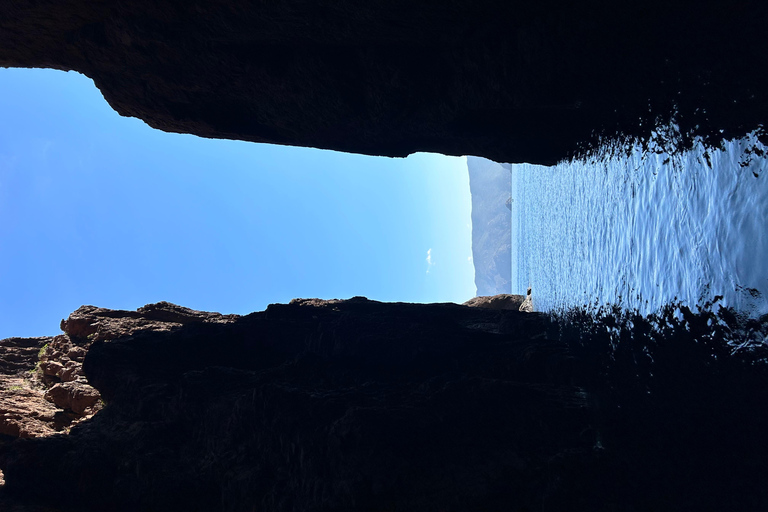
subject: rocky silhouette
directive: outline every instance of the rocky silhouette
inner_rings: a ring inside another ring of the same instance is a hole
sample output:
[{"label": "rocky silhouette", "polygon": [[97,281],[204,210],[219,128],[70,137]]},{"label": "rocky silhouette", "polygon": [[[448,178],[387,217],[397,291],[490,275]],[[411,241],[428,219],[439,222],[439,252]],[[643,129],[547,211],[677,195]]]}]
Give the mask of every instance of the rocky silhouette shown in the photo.
[{"label": "rocky silhouette", "polygon": [[[3,340],[0,345],[1,510],[105,511],[529,511],[768,510],[768,373],[765,320],[743,322],[734,315],[667,311],[654,320],[613,315],[596,322],[575,314],[562,323],[538,313],[447,304],[384,304],[357,298],[344,301],[300,300],[241,317],[197,312],[162,302],[133,312],[84,307],[65,320],[61,337]],[[75,70],[90,76],[114,110],[170,132],[396,156],[422,151],[477,155],[504,162],[556,163],[603,136],[648,137],[656,120],[675,120],[683,145],[699,135],[712,144],[762,127],[768,117],[768,39],[764,38],[768,2],[568,1],[282,2],[159,0],[149,1],[21,0],[5,4],[0,17],[0,65]]]},{"label": "rocky silhouette", "polygon": [[379,303],[360,297],[347,300],[299,299],[242,317],[196,312],[163,302],[132,312],[83,307],[62,323],[72,341],[101,337],[108,327],[111,338],[91,340],[82,369],[107,406],[88,419],[72,425],[68,434],[1,441],[0,466],[6,477],[0,503],[6,507],[48,506],[51,510],[234,511],[472,510],[501,511],[546,510],[762,510],[768,505],[768,444],[763,433],[767,427],[768,369],[765,349],[758,344],[737,350],[723,343],[727,332],[747,328],[758,337],[768,334],[767,322],[739,326],[734,316],[722,315],[669,312],[652,323],[639,317],[624,325],[575,317],[563,324],[539,313],[446,304]]},{"label": "rocky silhouette", "polygon": [[247,0],[138,0],[96,3],[84,0],[20,0],[6,5],[0,18],[0,66],[41,67],[78,71],[92,78],[112,107],[122,115],[139,117],[154,128],[203,136],[315,147],[378,155],[403,156],[416,151],[483,156],[495,161],[551,164],[578,151],[580,144],[618,134],[648,137],[657,117],[674,117],[683,136],[738,137],[764,124],[768,116],[768,41],[763,36],[768,7],[764,2],[630,0],[614,4],[593,0],[575,3],[562,0],[523,1],[493,0],[450,2],[432,0],[417,2],[300,1],[254,4]]}]

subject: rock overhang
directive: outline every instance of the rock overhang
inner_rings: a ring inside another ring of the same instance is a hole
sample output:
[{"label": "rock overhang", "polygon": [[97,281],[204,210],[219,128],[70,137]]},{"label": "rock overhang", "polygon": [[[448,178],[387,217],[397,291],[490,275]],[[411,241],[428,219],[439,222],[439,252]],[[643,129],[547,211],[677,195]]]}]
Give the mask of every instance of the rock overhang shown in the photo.
[{"label": "rock overhang", "polygon": [[674,114],[683,135],[700,135],[716,143],[719,138],[740,136],[759,127],[768,117],[768,43],[762,35],[768,7],[761,3],[631,1],[615,5],[595,0],[574,4],[560,0],[537,2],[489,0],[481,2],[276,2],[255,7],[244,0],[198,2],[134,0],[130,2],[94,4],[80,0],[15,2],[0,22],[0,64],[5,66],[46,67],[79,71],[92,78],[113,108],[123,115],[139,117],[154,128],[203,136],[313,147],[377,155],[402,156],[418,151],[480,155],[497,161],[551,164],[570,156],[602,134],[647,137],[658,116],[664,121]]}]

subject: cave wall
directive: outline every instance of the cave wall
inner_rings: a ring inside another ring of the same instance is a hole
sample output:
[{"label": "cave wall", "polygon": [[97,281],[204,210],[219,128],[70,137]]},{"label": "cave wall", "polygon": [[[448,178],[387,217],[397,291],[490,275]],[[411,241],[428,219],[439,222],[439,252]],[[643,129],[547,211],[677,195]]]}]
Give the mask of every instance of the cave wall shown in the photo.
[{"label": "cave wall", "polygon": [[323,148],[377,155],[403,156],[418,150],[484,156],[496,161],[552,164],[602,134],[649,135],[649,123],[674,111],[684,135],[691,131],[707,136],[738,136],[759,126],[767,117],[768,41],[763,35],[768,17],[768,4],[757,1],[666,2],[658,0],[620,2],[547,0],[534,2],[496,0],[407,2],[402,0],[312,2],[303,0],[256,3],[245,0],[133,0],[129,2],[70,0],[26,0],[5,3],[0,21],[0,65],[77,70],[92,78],[108,102],[122,115],[139,117],[154,128],[203,136]]},{"label": "cave wall", "polygon": [[[768,510],[768,364],[768,349],[763,345],[737,350],[723,342],[726,334],[739,328],[737,318],[670,308],[653,322],[635,315],[629,327],[614,330],[616,318],[598,322],[583,318],[560,324],[547,315],[506,309],[492,300],[470,301],[474,305],[381,303],[358,297],[347,300],[298,299],[245,316],[199,312],[167,303],[150,304],[133,312],[83,306],[61,324],[66,338],[79,347],[90,343],[81,368],[106,405],[95,415],[72,426],[69,434],[10,440],[0,434],[0,468],[7,482],[0,489],[0,510],[48,512],[120,511],[167,512],[259,511],[284,512],[433,511],[542,512],[751,511]],[[765,337],[768,324],[753,325]]]}]

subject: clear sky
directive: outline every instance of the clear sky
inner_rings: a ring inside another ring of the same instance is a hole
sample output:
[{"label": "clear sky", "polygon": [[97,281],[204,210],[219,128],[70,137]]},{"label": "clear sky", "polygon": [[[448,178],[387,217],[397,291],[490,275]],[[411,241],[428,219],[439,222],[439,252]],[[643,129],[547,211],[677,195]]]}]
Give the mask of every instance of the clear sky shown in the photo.
[{"label": "clear sky", "polygon": [[421,153],[400,160],[311,149],[208,139],[153,130],[138,119],[121,117],[111,109],[89,78],[72,72],[0,68],[0,338],[56,334],[60,320],[82,304],[130,310],[161,299],[196,309],[243,314],[298,297],[346,298],[360,294],[381,301],[460,302],[475,296],[474,269],[471,260],[470,199],[466,159]]}]

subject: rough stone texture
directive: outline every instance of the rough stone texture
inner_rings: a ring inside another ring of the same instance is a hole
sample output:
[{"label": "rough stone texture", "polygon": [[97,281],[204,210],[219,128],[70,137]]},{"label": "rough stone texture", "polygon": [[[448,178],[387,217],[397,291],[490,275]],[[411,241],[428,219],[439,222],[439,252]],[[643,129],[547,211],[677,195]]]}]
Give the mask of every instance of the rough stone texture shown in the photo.
[{"label": "rough stone texture", "polygon": [[[60,324],[65,334],[53,337],[27,338],[12,338],[0,340],[0,447],[11,438],[24,438],[43,437],[63,432],[92,416],[103,407],[100,393],[87,382],[82,366],[87,352],[93,342],[122,338],[143,332],[168,332],[190,323],[225,323],[233,321],[238,316],[196,311],[166,302],[147,305],[135,311],[112,310],[90,306],[81,307]],[[10,498],[0,490],[0,511],[49,511]],[[4,476],[0,471],[0,488],[4,485]]]},{"label": "rough stone texture", "polygon": [[[16,441],[0,449],[0,467],[6,474],[6,493],[25,503],[45,502],[73,510],[212,511],[348,511],[371,510],[530,511],[765,510],[768,506],[768,443],[764,434],[768,426],[768,366],[765,351],[735,352],[720,341],[732,323],[683,312],[684,323],[665,316],[657,333],[638,317],[619,340],[612,338],[612,324],[559,326],[544,315],[447,304],[383,304],[359,297],[347,300],[300,299],[227,322],[190,322],[172,329],[138,330],[128,337],[92,343],[83,370],[109,404],[98,414],[72,428],[70,435]],[[100,310],[100,317],[120,322],[118,313]],[[40,474],[55,475],[40,486]],[[128,314],[125,325],[135,323],[136,316]]]},{"label": "rough stone texture", "polygon": [[691,130],[714,138],[741,136],[768,120],[768,40],[763,36],[768,17],[768,3],[757,1],[629,0],[625,2],[545,0],[383,1],[283,1],[255,3],[248,0],[134,0],[127,2],[72,0],[19,0],[5,3],[0,21],[0,65],[77,70],[93,78],[109,103],[122,115],[139,117],[155,128],[204,136],[316,147],[380,155],[402,156],[417,151],[478,155],[505,162],[554,163],[603,132],[647,136],[657,115],[666,119],[674,109],[683,134]]},{"label": "rough stone texture", "polygon": [[50,338],[39,354],[39,364],[34,374],[48,388],[43,395],[44,399],[53,404],[67,415],[70,421],[67,426],[72,422],[77,422],[91,416],[101,409],[100,393],[88,384],[82,369],[83,360],[92,341],[87,339],[72,338],[65,334]]},{"label": "rough stone texture", "polygon": [[466,306],[500,310],[520,310],[521,306],[525,300],[525,296],[510,294],[497,294],[499,295],[487,296],[481,296],[475,297],[462,304]]},{"label": "rough stone texture", "polygon": [[530,286],[527,290],[527,294],[524,300],[520,306],[519,311],[524,312],[533,312],[535,311],[531,289]]},{"label": "rough stone texture", "polygon": [[21,376],[10,377],[5,375],[0,377],[0,436],[8,436],[16,438],[25,438],[49,435],[61,430],[71,423],[71,419],[59,408],[44,399],[44,389],[32,382],[30,378]]},{"label": "rough stone texture", "polygon": [[510,294],[512,290],[512,242],[511,238],[512,216],[506,204],[511,192],[511,180],[510,171],[502,165],[483,158],[467,157],[471,198],[472,240],[472,257],[475,273],[476,295],[481,296],[491,296],[501,294]]},{"label": "rough stone texture", "polygon": [[0,434],[13,437],[24,438],[46,436],[61,432],[95,413],[101,408],[100,395],[86,380],[81,368],[90,341],[83,346],[75,345],[67,335],[51,337],[31,338],[13,338],[0,340],[0,352],[3,356],[0,366]]},{"label": "rough stone texture", "polygon": [[81,345],[75,344],[67,334],[48,338],[46,343],[39,355],[39,369],[43,382],[50,385],[62,382],[70,382],[85,378],[82,372],[82,363],[85,357],[90,342],[87,341]]},{"label": "rough stone texture", "polygon": [[0,340],[0,437],[6,436],[27,438],[51,434],[64,428],[71,420],[59,409],[44,399],[45,387],[36,379],[35,368],[40,350],[53,339],[45,336],[37,338],[12,338]]},{"label": "rough stone texture", "polygon": [[46,391],[45,395],[45,399],[53,403],[58,407],[65,410],[70,410],[78,416],[86,416],[95,412],[94,407],[99,403],[100,393],[90,386],[86,385],[81,385],[76,381],[71,381],[62,383],[56,384]]},{"label": "rough stone texture", "polygon": [[73,339],[92,342],[116,339],[136,334],[143,331],[161,332],[178,328],[187,323],[226,323],[236,320],[238,315],[223,315],[219,313],[203,312],[194,310],[166,302],[160,302],[141,307],[136,311],[113,310],[91,306],[82,306],[61,323],[61,329]]},{"label": "rough stone texture", "polygon": [[143,332],[168,332],[190,323],[226,323],[234,321],[239,316],[197,311],[165,302],[147,305],[135,311],[112,310],[84,305],[60,323],[65,334],[53,337],[27,338],[12,338],[0,340],[0,434],[20,438],[47,436],[62,431],[98,412],[102,406],[100,393],[88,383],[82,368],[87,351],[93,342],[123,338]]},{"label": "rough stone texture", "polygon": [[34,367],[38,360],[38,355],[41,348],[50,341],[51,337],[36,337],[34,338],[9,338],[0,340],[0,372],[4,375],[11,375],[24,372]]},{"label": "rough stone texture", "polygon": [[82,306],[61,323],[61,329],[67,334],[53,338],[40,358],[40,366],[45,382],[52,385],[45,393],[44,398],[62,409],[69,411],[78,417],[89,417],[101,408],[101,394],[88,384],[82,370],[82,364],[88,349],[93,342],[114,340],[146,332],[168,332],[190,323],[227,323],[235,320],[239,316],[197,311],[166,302],[145,305],[136,311],[113,310],[91,306]]}]

